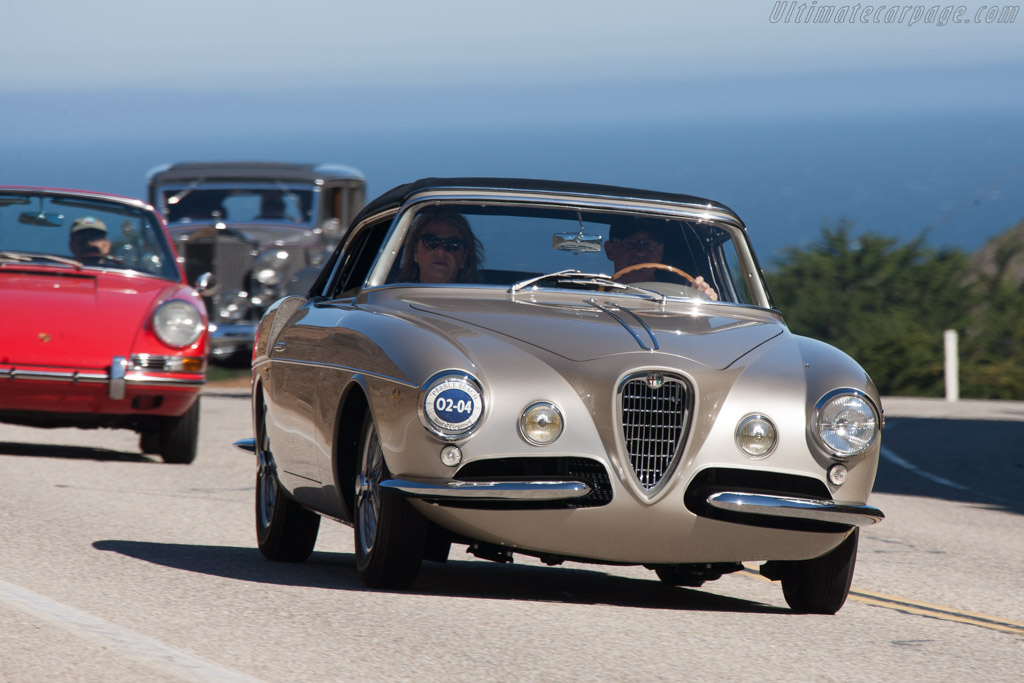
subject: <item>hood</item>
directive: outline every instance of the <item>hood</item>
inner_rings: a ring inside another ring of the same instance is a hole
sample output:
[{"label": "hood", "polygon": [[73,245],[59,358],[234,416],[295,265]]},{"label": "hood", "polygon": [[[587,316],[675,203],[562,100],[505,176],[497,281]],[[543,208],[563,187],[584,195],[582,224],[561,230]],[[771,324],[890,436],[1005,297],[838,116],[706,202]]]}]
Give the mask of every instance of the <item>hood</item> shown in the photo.
[{"label": "hood", "polygon": [[0,269],[0,315],[4,321],[3,343],[0,347],[0,363],[19,365],[43,365],[88,368],[108,368],[113,356],[130,356],[137,334],[158,300],[162,300],[183,287],[179,284],[153,278],[101,272],[12,269]]},{"label": "hood", "polygon": [[585,300],[576,299],[570,303],[468,298],[410,298],[405,301],[414,310],[441,316],[538,347],[572,361],[586,361],[618,354],[644,351],[666,353],[715,369],[723,369],[754,348],[783,333],[785,326],[777,318],[745,309],[732,313],[727,305],[706,305],[674,302],[663,308],[659,303],[596,296]]}]

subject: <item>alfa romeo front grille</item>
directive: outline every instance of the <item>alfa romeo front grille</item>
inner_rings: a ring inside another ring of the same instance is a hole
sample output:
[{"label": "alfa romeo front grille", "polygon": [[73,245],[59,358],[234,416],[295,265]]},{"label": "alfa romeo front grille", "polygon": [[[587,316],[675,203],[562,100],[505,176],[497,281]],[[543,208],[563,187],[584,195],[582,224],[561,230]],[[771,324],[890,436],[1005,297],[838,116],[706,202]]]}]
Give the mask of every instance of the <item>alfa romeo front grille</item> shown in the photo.
[{"label": "alfa romeo front grille", "polygon": [[622,430],[629,459],[638,482],[647,491],[655,489],[672,469],[684,443],[689,419],[690,406],[688,386],[682,379],[653,372],[629,378],[623,383],[620,391],[622,416]]}]

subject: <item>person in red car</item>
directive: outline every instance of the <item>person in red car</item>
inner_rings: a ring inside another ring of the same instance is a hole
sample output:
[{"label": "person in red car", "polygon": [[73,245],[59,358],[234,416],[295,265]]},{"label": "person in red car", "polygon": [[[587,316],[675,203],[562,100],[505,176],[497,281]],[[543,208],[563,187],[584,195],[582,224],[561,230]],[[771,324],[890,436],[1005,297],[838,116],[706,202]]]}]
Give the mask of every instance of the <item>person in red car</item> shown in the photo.
[{"label": "person in red car", "polygon": [[109,258],[111,246],[105,223],[91,216],[86,216],[74,220],[71,227],[69,241],[69,246],[74,257],[79,260],[101,262]]}]

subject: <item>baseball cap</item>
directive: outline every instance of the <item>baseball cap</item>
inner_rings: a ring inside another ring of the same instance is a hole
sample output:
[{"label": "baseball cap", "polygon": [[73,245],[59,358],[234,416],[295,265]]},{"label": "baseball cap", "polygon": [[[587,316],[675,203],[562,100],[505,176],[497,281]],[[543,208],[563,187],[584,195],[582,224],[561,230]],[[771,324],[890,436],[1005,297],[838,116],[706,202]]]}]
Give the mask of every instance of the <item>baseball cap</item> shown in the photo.
[{"label": "baseball cap", "polygon": [[72,235],[78,231],[88,229],[99,230],[106,233],[107,229],[105,223],[91,216],[86,216],[74,220],[71,227],[70,232]]}]

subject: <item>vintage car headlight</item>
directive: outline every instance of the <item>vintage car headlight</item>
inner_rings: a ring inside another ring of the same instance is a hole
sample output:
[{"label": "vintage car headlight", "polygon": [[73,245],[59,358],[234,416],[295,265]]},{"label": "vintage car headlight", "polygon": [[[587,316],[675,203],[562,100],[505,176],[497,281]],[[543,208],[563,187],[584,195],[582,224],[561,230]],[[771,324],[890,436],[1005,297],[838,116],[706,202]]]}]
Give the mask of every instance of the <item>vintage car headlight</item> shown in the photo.
[{"label": "vintage car headlight", "polygon": [[743,418],[737,426],[736,431],[736,442],[738,447],[747,455],[752,458],[761,458],[766,457],[772,453],[776,446],[778,436],[775,424],[766,416],[758,414],[752,414]]},{"label": "vintage car headlight", "polygon": [[287,274],[289,253],[282,249],[272,249],[261,253],[254,262],[253,270],[254,278],[262,285],[268,287],[278,287],[285,282]]},{"label": "vintage car headlight", "polygon": [[879,431],[879,419],[874,405],[862,394],[854,390],[836,390],[825,395],[815,405],[815,432],[821,444],[837,457],[844,458],[859,455],[872,445]]},{"label": "vintage car headlight", "polygon": [[155,334],[161,341],[169,346],[179,348],[190,346],[199,338],[203,330],[203,321],[199,310],[191,304],[182,300],[171,300],[161,305],[154,313],[152,321]]},{"label": "vintage car headlight", "polygon": [[419,411],[421,420],[425,427],[438,436],[446,440],[454,440],[468,434],[478,425],[483,413],[484,405],[481,388],[477,380],[468,374],[448,371],[436,375],[426,382],[421,390]]},{"label": "vintage car headlight", "polygon": [[527,442],[536,445],[546,445],[555,441],[562,434],[563,424],[562,415],[556,406],[548,402],[536,402],[527,407],[521,416],[518,423],[520,433]]}]

